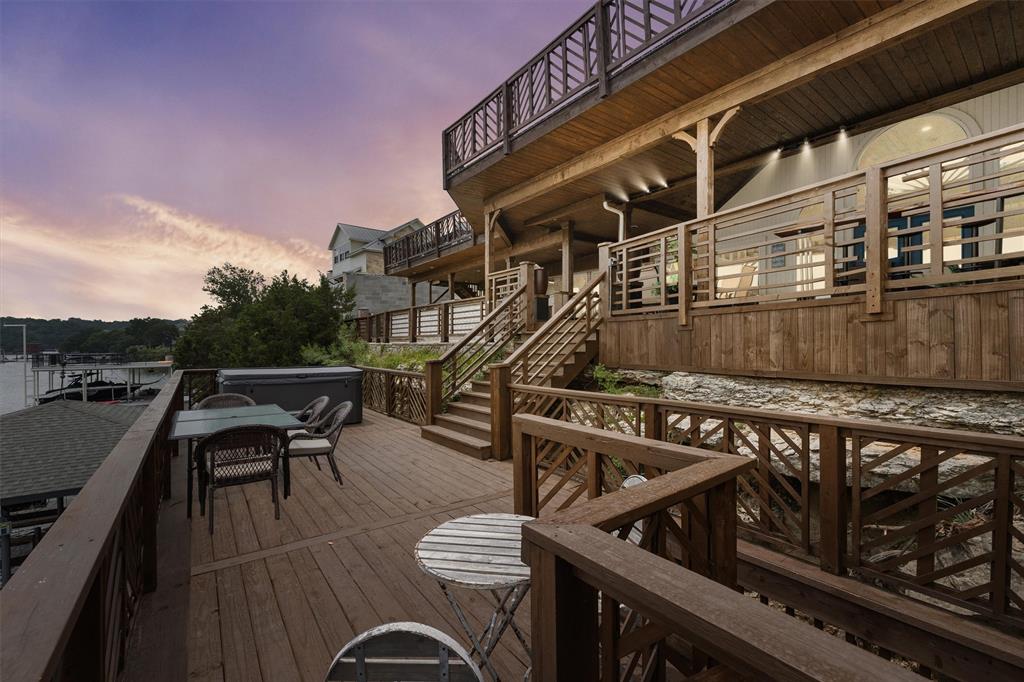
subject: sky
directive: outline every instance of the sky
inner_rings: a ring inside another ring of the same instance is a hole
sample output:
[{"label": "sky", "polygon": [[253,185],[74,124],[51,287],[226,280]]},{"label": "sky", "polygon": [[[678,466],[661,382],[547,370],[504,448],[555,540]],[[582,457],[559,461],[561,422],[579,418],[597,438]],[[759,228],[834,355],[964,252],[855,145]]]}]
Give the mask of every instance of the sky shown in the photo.
[{"label": "sky", "polygon": [[188,318],[209,300],[201,290],[204,271],[227,260],[271,275],[284,269],[312,278],[331,267],[327,244],[337,221],[385,229],[417,217],[427,223],[455,208],[441,186],[441,133],[586,10],[587,0],[547,0],[260,2],[14,2],[0,1],[0,315],[124,319],[141,316]]}]

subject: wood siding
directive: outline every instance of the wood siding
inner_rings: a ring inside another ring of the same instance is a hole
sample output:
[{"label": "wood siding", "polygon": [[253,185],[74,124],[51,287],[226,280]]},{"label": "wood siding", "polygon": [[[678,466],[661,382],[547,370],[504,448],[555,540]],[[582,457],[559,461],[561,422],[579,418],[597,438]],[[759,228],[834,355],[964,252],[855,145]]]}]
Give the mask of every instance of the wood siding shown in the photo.
[{"label": "wood siding", "polygon": [[863,296],[827,300],[753,306],[729,311],[694,311],[689,327],[679,327],[675,313],[608,319],[601,332],[599,361],[611,367],[671,370],[844,381],[914,384],[964,388],[1024,390],[1024,282],[962,287],[951,291],[910,292],[886,295],[882,320],[865,321]]}]

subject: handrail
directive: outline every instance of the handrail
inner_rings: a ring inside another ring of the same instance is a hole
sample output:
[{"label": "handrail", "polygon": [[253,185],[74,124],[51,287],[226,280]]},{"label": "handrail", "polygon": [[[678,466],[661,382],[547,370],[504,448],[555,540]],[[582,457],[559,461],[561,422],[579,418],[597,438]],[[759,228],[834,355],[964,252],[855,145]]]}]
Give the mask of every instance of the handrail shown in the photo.
[{"label": "handrail", "polygon": [[525,328],[527,315],[524,309],[527,290],[532,290],[532,282],[524,282],[490,312],[476,327],[473,331],[465,336],[437,360],[428,361],[425,368],[428,394],[426,419],[430,422],[435,414],[441,410],[476,373],[500,352]]},{"label": "handrail", "polygon": [[409,264],[430,255],[439,256],[441,251],[473,240],[474,236],[473,228],[460,210],[456,210],[394,241],[384,245],[384,256],[385,270],[389,271]]},{"label": "handrail", "polygon": [[[1024,437],[817,415],[513,384],[508,387],[523,411],[627,436],[681,444],[744,456],[759,466],[740,479],[735,513],[746,536],[818,562],[826,572],[842,574],[849,569],[891,586],[929,596],[933,603],[978,612],[998,622],[1024,625],[1024,594],[1009,576],[1022,574],[1012,551],[1013,518],[1024,511],[1017,487],[1024,476]],[[976,537],[992,544],[987,552],[943,568],[943,555],[954,541],[965,542]],[[529,500],[541,480],[527,468],[515,466],[517,500]],[[956,582],[952,587],[942,578],[958,576],[969,569],[989,580],[986,584]],[[813,486],[820,492],[815,500],[808,492]],[[817,532],[812,534],[813,517],[818,518]]]},{"label": "handrail", "polygon": [[1018,178],[1024,171],[1024,123],[841,175],[602,247],[614,268],[609,305],[611,315],[650,314],[678,310],[680,324],[689,324],[690,309],[743,305],[753,303],[856,295],[864,298],[865,314],[881,313],[887,291],[1024,278],[1024,231],[1010,223],[1024,214],[1013,202],[1024,196],[1024,184]]},{"label": "handrail", "polygon": [[446,182],[458,172],[502,144],[509,151],[511,140],[593,90],[606,93],[611,78],[736,0],[670,0],[638,3],[633,0],[599,0],[500,85],[443,131],[443,174]]},{"label": "handrail", "polygon": [[0,601],[0,670],[6,680],[41,680],[64,679],[69,669],[72,678],[115,679],[124,665],[121,653],[127,642],[140,597],[156,588],[157,560],[156,527],[162,481],[168,481],[171,447],[166,437],[173,411],[183,408],[183,377],[188,373],[178,369],[128,430],[5,586]]}]

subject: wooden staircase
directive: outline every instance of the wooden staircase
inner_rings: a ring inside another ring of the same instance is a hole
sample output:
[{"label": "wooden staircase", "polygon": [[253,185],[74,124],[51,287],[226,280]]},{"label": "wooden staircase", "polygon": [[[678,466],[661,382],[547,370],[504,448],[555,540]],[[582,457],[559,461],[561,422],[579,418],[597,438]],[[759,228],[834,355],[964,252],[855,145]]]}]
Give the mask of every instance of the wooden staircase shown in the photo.
[{"label": "wooden staircase", "polygon": [[532,277],[523,276],[526,282],[497,307],[474,331],[441,359],[428,364],[428,385],[437,386],[436,394],[428,400],[429,423],[421,427],[422,437],[460,452],[482,459],[508,456],[508,427],[516,403],[506,399],[510,393],[509,384],[516,383],[564,389],[598,354],[598,328],[603,318],[599,290],[603,276],[599,276],[537,329],[528,312],[532,307]]},{"label": "wooden staircase", "polygon": [[[448,403],[445,412],[434,414],[434,424],[420,427],[422,437],[468,455],[482,459],[492,457],[491,423],[492,419],[492,393],[490,379],[485,377],[471,380],[469,389],[460,391],[456,399]],[[537,343],[537,347],[550,371],[550,377],[541,385],[557,388],[566,387],[596,357],[598,349],[598,337],[596,329],[584,339],[578,338],[582,343],[574,344],[574,350],[565,357],[558,353],[559,346],[550,340]]]}]

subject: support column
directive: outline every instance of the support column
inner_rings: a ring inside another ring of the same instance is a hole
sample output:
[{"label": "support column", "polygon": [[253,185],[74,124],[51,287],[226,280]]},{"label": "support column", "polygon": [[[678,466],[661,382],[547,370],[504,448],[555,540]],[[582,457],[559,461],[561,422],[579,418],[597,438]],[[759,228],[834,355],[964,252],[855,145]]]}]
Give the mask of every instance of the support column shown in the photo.
[{"label": "support column", "polygon": [[408,318],[408,326],[409,342],[415,342],[417,333],[416,326],[417,319],[416,310],[416,301],[417,297],[416,293],[417,287],[417,282],[411,282],[410,295],[410,304]]},{"label": "support column", "polygon": [[572,221],[567,221],[561,225],[561,267],[562,271],[561,284],[561,293],[559,307],[566,305],[573,296],[573,284],[574,264],[573,241],[573,233],[574,225]]},{"label": "support column", "polygon": [[696,207],[698,219],[708,216],[714,209],[714,158],[710,140],[710,120],[706,118],[697,123],[696,150]]},{"label": "support column", "polygon": [[495,221],[501,209],[485,214],[484,247],[484,289],[485,313],[489,313],[490,309],[491,291],[490,276],[492,269],[493,247],[492,229]]}]

